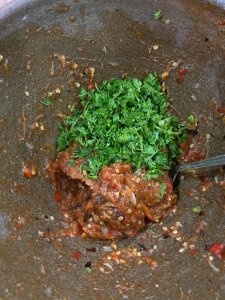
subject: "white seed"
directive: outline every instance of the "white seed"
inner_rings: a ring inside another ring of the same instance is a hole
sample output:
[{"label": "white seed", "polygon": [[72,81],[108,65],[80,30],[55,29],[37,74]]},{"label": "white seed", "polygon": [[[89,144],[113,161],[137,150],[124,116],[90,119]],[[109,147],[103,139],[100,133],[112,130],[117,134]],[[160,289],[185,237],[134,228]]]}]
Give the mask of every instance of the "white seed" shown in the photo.
[{"label": "white seed", "polygon": [[123,263],[123,265],[126,261],[124,259],[120,259],[120,263]]},{"label": "white seed", "polygon": [[120,193],[119,192],[115,192],[115,196],[118,200]]},{"label": "white seed", "polygon": [[111,252],[112,251],[112,247],[108,246],[103,246],[103,252]]},{"label": "white seed", "polygon": [[95,68],[91,67],[90,66],[89,70],[91,74],[95,73]]},{"label": "white seed", "polygon": [[113,269],[112,265],[107,262],[103,263],[104,267],[105,266],[112,271],[113,271]]},{"label": "white seed", "polygon": [[210,256],[208,257],[209,261],[213,261],[214,259],[214,257],[212,256]]},{"label": "white seed", "polygon": [[133,205],[136,205],[137,201],[136,202],[136,197],[134,193],[132,193],[131,196],[130,200]]},{"label": "white seed", "polygon": [[102,48],[103,53],[104,52],[107,53],[107,50],[105,46]]},{"label": "white seed", "polygon": [[200,87],[200,84],[198,83],[196,83],[195,86],[196,89]]},{"label": "white seed", "polygon": [[167,231],[169,229],[165,226],[162,227],[163,231]]},{"label": "white seed", "polygon": [[170,23],[170,19],[166,19],[165,22],[166,25],[169,25]]},{"label": "white seed", "polygon": [[185,250],[185,248],[180,248],[179,251],[179,253],[183,253]]},{"label": "white seed", "polygon": [[123,216],[119,216],[121,217],[118,217],[118,221],[123,221],[124,217],[123,219]]},{"label": "white seed", "polygon": [[111,245],[114,250],[117,250],[117,245],[114,243]]},{"label": "white seed", "polygon": [[61,92],[60,88],[56,88],[55,92],[56,94],[60,94]]},{"label": "white seed", "polygon": [[76,63],[72,63],[74,64],[71,64],[71,68],[73,69],[77,69],[78,65]]},{"label": "white seed", "polygon": [[75,83],[75,87],[79,88],[80,87],[80,83],[76,82]]},{"label": "white seed", "polygon": [[197,101],[197,97],[193,94],[192,96],[191,94],[191,98],[193,101]]},{"label": "white seed", "polygon": [[66,59],[65,55],[60,55],[62,56],[58,56],[58,59],[62,66],[64,68],[66,64]]},{"label": "white seed", "polygon": [[25,91],[25,95],[28,96],[30,95],[28,91]]},{"label": "white seed", "polygon": [[43,265],[41,265],[40,268],[40,272],[43,274],[45,274],[45,269]]},{"label": "white seed", "polygon": [[156,50],[158,50],[159,46],[157,45],[153,45],[153,49]]},{"label": "white seed", "polygon": [[0,55],[0,62],[2,62],[4,58],[3,55]]},{"label": "white seed", "polygon": [[172,65],[172,66],[176,68],[176,66],[177,68],[179,64],[177,62],[173,62]]}]

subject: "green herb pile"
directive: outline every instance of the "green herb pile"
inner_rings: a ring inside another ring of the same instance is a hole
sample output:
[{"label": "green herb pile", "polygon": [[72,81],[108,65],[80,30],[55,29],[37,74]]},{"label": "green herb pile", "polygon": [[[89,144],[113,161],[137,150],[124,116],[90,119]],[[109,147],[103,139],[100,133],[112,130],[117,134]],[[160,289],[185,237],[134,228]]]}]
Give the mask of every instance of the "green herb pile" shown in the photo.
[{"label": "green herb pile", "polygon": [[161,89],[161,85],[158,74],[150,74],[142,81],[135,79],[113,79],[105,81],[94,90],[88,91],[82,88],[79,96],[84,109],[74,108],[72,111],[72,115],[65,118],[63,122],[59,127],[60,131],[57,141],[57,151],[65,150],[70,146],[72,142],[75,142],[77,147],[73,155],[73,159],[86,158],[87,163],[81,166],[87,171],[89,178],[96,179],[101,169],[111,163],[122,162],[127,162],[131,163],[134,171],[145,169],[147,178],[156,178],[165,170],[170,168],[172,161],[176,160],[181,152],[180,145],[186,138],[186,133],[185,126],[180,122],[178,118],[172,115],[168,111],[169,103],[165,95]]}]

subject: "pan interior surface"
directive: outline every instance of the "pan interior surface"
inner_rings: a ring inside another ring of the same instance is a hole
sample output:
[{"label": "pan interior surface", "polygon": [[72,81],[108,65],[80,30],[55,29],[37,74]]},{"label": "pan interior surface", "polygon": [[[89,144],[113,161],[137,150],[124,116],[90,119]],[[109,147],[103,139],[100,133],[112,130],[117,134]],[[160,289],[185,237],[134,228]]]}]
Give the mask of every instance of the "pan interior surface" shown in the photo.
[{"label": "pan interior surface", "polygon": [[[1,179],[0,201],[0,299],[184,299],[223,299],[225,291],[224,260],[208,253],[208,246],[217,243],[224,243],[225,229],[224,215],[225,211],[224,180],[224,169],[218,169],[194,176],[185,174],[178,186],[179,201],[176,209],[160,224],[151,224],[134,238],[111,242],[77,238],[68,238],[51,240],[43,239],[43,233],[65,226],[53,197],[54,191],[47,177],[46,166],[55,155],[55,141],[63,115],[70,114],[71,105],[78,105],[79,86],[87,87],[88,82],[84,71],[90,67],[95,68],[95,79],[97,83],[110,78],[127,76],[143,78],[150,72],[155,71],[161,74],[169,68],[170,74],[168,82],[171,105],[178,116],[183,120],[193,113],[198,118],[198,138],[201,149],[207,157],[225,153],[224,113],[217,113],[225,104],[225,40],[224,9],[206,1],[184,0],[163,1],[137,0],[79,0],[51,1],[29,1],[19,9],[8,11],[0,23],[0,114]],[[51,106],[42,105],[47,93],[60,89]],[[24,175],[25,167],[33,168],[35,175],[28,179]],[[188,71],[181,84],[177,79],[180,68]],[[163,15],[160,21],[153,17],[153,13],[160,8]],[[77,73],[70,68],[67,62],[77,64]],[[117,259],[106,257],[113,254],[104,251],[112,248]],[[201,207],[201,213],[194,213],[196,207]]]}]

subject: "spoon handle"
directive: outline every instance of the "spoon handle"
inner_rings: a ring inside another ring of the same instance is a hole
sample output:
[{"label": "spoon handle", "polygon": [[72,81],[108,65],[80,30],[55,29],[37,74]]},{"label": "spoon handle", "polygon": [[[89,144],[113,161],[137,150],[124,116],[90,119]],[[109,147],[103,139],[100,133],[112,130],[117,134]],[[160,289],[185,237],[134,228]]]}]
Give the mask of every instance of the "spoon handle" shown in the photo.
[{"label": "spoon handle", "polygon": [[225,165],[225,154],[223,155],[217,156],[209,158],[195,162],[189,163],[185,163],[180,165],[179,171],[181,172],[189,170],[195,170],[195,169],[211,167],[221,166]]}]

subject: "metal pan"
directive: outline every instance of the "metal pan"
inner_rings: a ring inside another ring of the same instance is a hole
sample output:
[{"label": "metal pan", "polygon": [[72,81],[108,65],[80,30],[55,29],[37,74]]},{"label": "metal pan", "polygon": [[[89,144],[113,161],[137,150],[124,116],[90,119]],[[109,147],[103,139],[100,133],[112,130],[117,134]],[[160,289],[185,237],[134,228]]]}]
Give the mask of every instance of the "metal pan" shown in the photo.
[{"label": "metal pan", "polygon": [[[68,106],[75,104],[79,88],[74,88],[74,81],[86,86],[85,77],[73,76],[67,66],[62,67],[62,55],[78,64],[81,73],[89,66],[96,68],[96,78],[98,82],[116,76],[120,77],[126,74],[143,78],[148,71],[164,72],[168,65],[175,67],[170,72],[169,86],[172,105],[182,119],[193,113],[199,118],[199,136],[206,156],[223,154],[225,147],[223,117],[215,113],[220,106],[225,104],[225,63],[225,41],[224,10],[210,3],[192,0],[186,1],[114,0],[108,1],[98,0],[50,1],[22,1],[20,6],[13,10],[20,1],[11,1],[11,11],[1,0],[0,53],[3,57],[0,67],[0,100],[1,106],[0,129],[1,162],[0,221],[0,299],[224,299],[225,290],[224,261],[208,253],[207,246],[217,242],[224,242],[225,231],[224,212],[224,190],[217,184],[224,180],[223,169],[204,174],[205,178],[186,175],[178,186],[179,200],[177,209],[160,224],[151,224],[134,238],[116,242],[121,260],[117,262],[108,261],[112,268],[104,264],[106,246],[110,246],[110,242],[87,240],[80,238],[67,238],[50,242],[42,237],[42,232],[63,226],[63,220],[53,199],[53,190],[46,176],[45,168],[48,161],[54,157],[54,144],[62,114],[69,113]],[[51,107],[46,107],[40,103],[48,92],[57,87],[62,91]],[[37,175],[29,179],[24,177],[23,170],[27,165],[37,167]],[[181,85],[175,81],[180,67],[189,71]],[[162,9],[163,20],[157,21],[151,16],[156,9]],[[143,257],[149,257],[158,263],[158,267],[153,270]],[[141,256],[128,257],[128,249],[137,249]],[[192,207],[201,206],[202,214],[193,213]],[[86,262],[91,262],[92,273],[85,272]],[[76,260],[78,250],[81,254],[80,259]],[[210,184],[206,187],[203,178]]]}]

